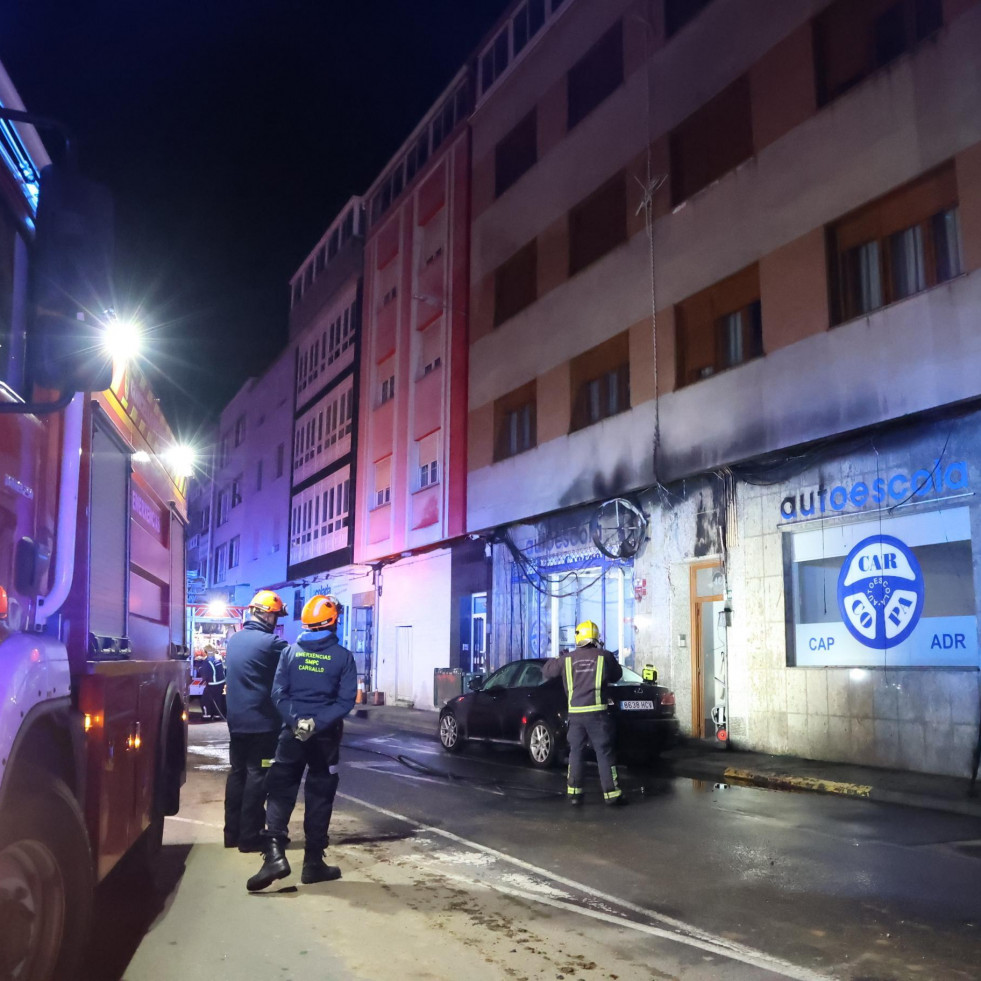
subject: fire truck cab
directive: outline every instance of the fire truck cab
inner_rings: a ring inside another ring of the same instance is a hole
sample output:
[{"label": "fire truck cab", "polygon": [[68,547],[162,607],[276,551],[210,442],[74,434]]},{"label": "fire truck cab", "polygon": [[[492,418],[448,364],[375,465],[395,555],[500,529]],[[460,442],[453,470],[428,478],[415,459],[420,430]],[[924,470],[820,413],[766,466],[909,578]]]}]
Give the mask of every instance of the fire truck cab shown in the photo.
[{"label": "fire truck cab", "polygon": [[[102,198],[52,166],[35,128],[16,115],[24,109],[10,80],[0,65],[0,977],[32,981],[63,981],[73,977],[88,930],[93,888],[129,851],[149,860],[161,844],[164,815],[177,813],[186,764],[188,656],[185,646],[185,478],[174,463],[174,437],[139,367],[116,365],[110,375],[86,368],[84,344],[97,334],[105,300],[85,277],[86,215]],[[74,253],[74,281],[58,283],[62,243]],[[60,367],[51,359],[69,352]],[[111,228],[111,214],[99,219]],[[102,246],[93,241],[93,259]]]}]

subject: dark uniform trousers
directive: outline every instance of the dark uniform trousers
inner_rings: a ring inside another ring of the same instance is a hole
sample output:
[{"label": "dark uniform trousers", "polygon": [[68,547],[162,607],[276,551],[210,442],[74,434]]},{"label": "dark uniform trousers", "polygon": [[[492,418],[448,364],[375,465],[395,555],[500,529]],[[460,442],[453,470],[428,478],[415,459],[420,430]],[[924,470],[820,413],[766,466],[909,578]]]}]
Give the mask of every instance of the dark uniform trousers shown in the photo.
[{"label": "dark uniform trousers", "polygon": [[567,739],[570,751],[567,780],[568,795],[573,796],[582,794],[583,780],[583,757],[587,741],[592,745],[596,757],[605,801],[621,796],[614,756],[614,722],[606,711],[598,712],[569,713]]},{"label": "dark uniform trousers", "polygon": [[276,751],[279,732],[275,730],[270,732],[230,734],[230,761],[231,769],[226,782],[224,836],[228,844],[247,844],[257,842],[265,825],[266,777],[269,765]]},{"label": "dark uniform trousers", "polygon": [[265,836],[283,841],[288,838],[288,826],[297,798],[303,774],[306,768],[304,826],[305,848],[311,851],[324,850],[328,844],[328,830],[339,779],[339,752],[344,722],[338,721],[322,734],[316,734],[306,741],[297,740],[289,728],[284,728],[279,737],[274,762],[268,772],[266,783],[267,801],[267,814]]}]

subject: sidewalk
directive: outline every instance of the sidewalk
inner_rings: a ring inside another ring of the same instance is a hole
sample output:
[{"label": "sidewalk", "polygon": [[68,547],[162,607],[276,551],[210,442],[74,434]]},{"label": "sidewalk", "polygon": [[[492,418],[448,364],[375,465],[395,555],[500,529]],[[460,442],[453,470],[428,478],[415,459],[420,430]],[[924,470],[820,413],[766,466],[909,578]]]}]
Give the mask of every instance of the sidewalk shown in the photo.
[{"label": "sidewalk", "polygon": [[[760,786],[771,789],[828,793],[864,798],[872,801],[951,812],[981,818],[981,779],[974,797],[968,796],[969,778],[950,777],[842,763],[819,761],[726,748],[698,741],[688,741],[661,756],[676,775],[715,782]],[[357,706],[357,715],[374,723],[437,737],[438,712],[393,706]]]}]

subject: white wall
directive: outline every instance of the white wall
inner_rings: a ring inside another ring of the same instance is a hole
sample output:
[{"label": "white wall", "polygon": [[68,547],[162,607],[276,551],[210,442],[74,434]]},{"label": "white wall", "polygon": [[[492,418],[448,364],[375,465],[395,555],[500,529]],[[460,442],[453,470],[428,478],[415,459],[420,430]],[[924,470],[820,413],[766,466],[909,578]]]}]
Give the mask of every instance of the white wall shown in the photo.
[{"label": "white wall", "polygon": [[[449,666],[450,653],[451,591],[451,552],[447,548],[402,560],[383,568],[381,576],[381,595],[376,602],[377,662],[374,687],[385,692],[386,703],[393,704],[400,693],[412,700],[416,708],[436,710],[433,701],[433,669]],[[411,631],[412,666],[410,680],[397,678],[396,649],[398,627],[409,627]]]}]

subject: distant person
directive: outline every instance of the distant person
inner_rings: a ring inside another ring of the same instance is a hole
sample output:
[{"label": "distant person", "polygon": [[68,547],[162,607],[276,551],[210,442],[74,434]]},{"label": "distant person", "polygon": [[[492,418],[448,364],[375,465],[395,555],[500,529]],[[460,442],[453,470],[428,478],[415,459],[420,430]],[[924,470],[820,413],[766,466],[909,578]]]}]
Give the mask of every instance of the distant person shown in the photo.
[{"label": "distant person", "polygon": [[226,848],[238,847],[241,852],[257,852],[262,850],[261,833],[265,825],[265,786],[267,770],[274,755],[282,721],[272,698],[273,682],[280,657],[289,645],[274,632],[279,618],[286,615],[286,606],[276,592],[261,590],[252,599],[243,628],[228,639],[226,652],[227,692],[227,716],[230,738],[230,771],[227,778],[225,792],[224,842]]},{"label": "distant person", "polygon": [[619,786],[614,754],[615,733],[613,721],[608,712],[605,686],[622,678],[622,669],[612,653],[600,646],[598,626],[592,621],[583,621],[575,629],[576,649],[546,661],[543,670],[544,679],[562,677],[568,700],[568,742],[570,751],[567,778],[567,794],[570,805],[579,806],[583,803],[583,756],[587,741],[593,748],[597,760],[604,800],[609,806],[627,803]]},{"label": "distant person", "polygon": [[216,720],[224,717],[224,706],[225,668],[224,662],[218,649],[212,645],[208,645],[205,649],[206,658],[202,668],[202,679],[205,683],[204,691],[202,695],[202,710],[204,718],[210,720]]},{"label": "distant person", "polygon": [[343,730],[343,719],[354,707],[357,690],[357,667],[352,653],[338,643],[337,632],[339,604],[333,596],[315,596],[305,604],[300,617],[305,628],[295,645],[291,645],[279,663],[272,694],[285,725],[279,737],[274,760],[267,776],[267,821],[264,833],[264,864],[247,882],[248,891],[261,890],[292,872],[285,853],[289,821],[296,802],[301,782],[306,769],[304,830],[305,846],[301,880],[304,884],[340,879],[341,869],[324,863],[324,852],[329,842],[329,825],[338,784],[339,751]]}]

